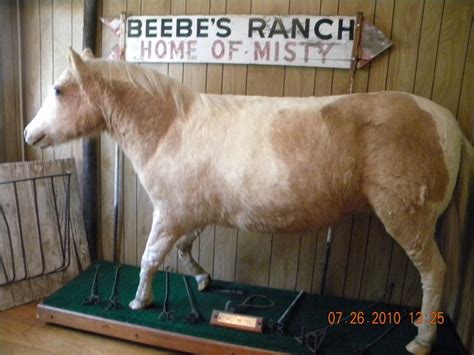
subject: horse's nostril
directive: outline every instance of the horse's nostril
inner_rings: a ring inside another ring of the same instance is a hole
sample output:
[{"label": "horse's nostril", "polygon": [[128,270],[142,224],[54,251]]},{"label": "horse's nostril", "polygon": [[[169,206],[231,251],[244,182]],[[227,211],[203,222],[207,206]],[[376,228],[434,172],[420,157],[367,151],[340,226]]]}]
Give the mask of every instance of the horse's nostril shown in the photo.
[{"label": "horse's nostril", "polygon": [[25,128],[24,131],[24,137],[26,140],[27,134],[27,128]]}]

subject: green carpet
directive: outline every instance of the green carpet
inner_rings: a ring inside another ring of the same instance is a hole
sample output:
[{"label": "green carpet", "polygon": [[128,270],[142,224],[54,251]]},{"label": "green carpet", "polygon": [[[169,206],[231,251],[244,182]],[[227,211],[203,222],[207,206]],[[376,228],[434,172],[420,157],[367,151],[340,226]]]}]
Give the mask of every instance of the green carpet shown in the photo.
[{"label": "green carpet", "polygon": [[[246,295],[233,295],[218,293],[214,291],[198,292],[195,280],[188,276],[188,282],[201,314],[205,317],[205,322],[193,325],[184,322],[185,316],[191,312],[181,274],[170,273],[170,288],[169,305],[175,312],[174,323],[157,319],[161,311],[164,292],[165,272],[158,272],[154,279],[154,303],[148,310],[132,311],[127,306],[134,296],[138,283],[139,268],[125,265],[120,271],[118,286],[120,300],[124,308],[120,310],[105,310],[103,306],[81,306],[82,300],[89,294],[95,268],[91,267],[44,301],[45,305],[81,313],[150,327],[173,332],[231,343],[291,353],[308,353],[307,348],[294,340],[294,336],[299,335],[302,325],[310,330],[327,325],[327,316],[329,311],[342,311],[344,316],[353,311],[360,311],[370,303],[333,297],[305,294],[299,303],[284,336],[268,333],[256,334],[211,326],[208,322],[213,309],[223,310],[227,300],[241,301],[251,294],[264,294],[274,301],[274,307],[270,310],[251,311],[247,313],[276,321],[298,292],[250,286],[218,281],[211,282],[214,287],[219,287],[244,290]],[[322,354],[352,353],[355,346],[364,345],[371,342],[387,329],[390,325],[342,325],[329,329],[320,349]],[[416,329],[406,317],[392,332],[369,350],[366,354],[406,354],[404,347],[416,334]],[[464,350],[450,320],[446,316],[446,323],[438,327],[438,339],[434,345],[432,354],[463,354]],[[114,276],[113,263],[101,262],[98,279],[98,292],[103,302],[110,294]],[[371,311],[402,312],[416,310],[412,308],[383,304],[379,304],[366,312],[366,319],[371,320]]]}]

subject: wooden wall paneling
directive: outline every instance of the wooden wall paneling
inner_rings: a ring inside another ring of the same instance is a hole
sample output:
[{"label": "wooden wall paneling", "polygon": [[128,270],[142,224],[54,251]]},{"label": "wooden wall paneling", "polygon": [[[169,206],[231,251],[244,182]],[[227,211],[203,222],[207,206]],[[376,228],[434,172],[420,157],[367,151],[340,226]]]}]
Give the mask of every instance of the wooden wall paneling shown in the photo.
[{"label": "wooden wall paneling", "polygon": [[[247,95],[283,96],[285,68],[280,66],[268,66],[248,65],[247,82]],[[261,0],[257,1],[253,1],[251,5],[251,14],[263,14],[284,15],[288,14],[289,8],[289,0],[278,0],[274,1],[266,0]]]},{"label": "wooden wall paneling", "polygon": [[[40,57],[40,33],[39,10],[39,3],[35,1],[20,2],[20,9],[22,17],[21,26],[21,49],[22,53],[28,55],[23,55],[22,59],[23,101],[24,122],[25,126],[32,120],[40,107],[41,98],[40,91],[40,62],[36,59]],[[42,158],[41,149],[26,145],[25,152],[27,160],[34,160]]]},{"label": "wooden wall paneling", "polygon": [[344,282],[343,291],[342,296],[350,298],[359,299],[361,281],[363,274],[363,269],[366,253],[367,241],[370,224],[370,213],[363,213],[354,216],[349,243],[349,250]]},{"label": "wooden wall paneling", "polygon": [[296,281],[296,289],[299,290],[303,289],[307,292],[311,292],[312,288],[313,278],[313,274],[315,262],[315,259],[317,252],[318,231],[307,233],[302,235],[298,253],[298,257]]},{"label": "wooden wall paneling", "polygon": [[[39,0],[40,28],[40,49],[41,55],[39,59],[40,63],[40,72],[41,84],[40,88],[41,94],[41,102],[42,104],[51,91],[51,87],[54,81],[53,51],[53,45],[54,41],[53,36],[53,0]],[[54,159],[55,155],[55,151],[54,147],[48,147],[42,151],[43,159]],[[67,55],[64,52],[63,55]]]},{"label": "wooden wall paneling", "polygon": [[418,55],[416,67],[414,93],[427,98],[431,98],[432,94],[433,84],[440,32],[442,18],[443,14],[444,0],[438,0],[436,1],[425,1],[424,6],[421,27],[420,41],[418,51]]},{"label": "wooden wall paneling", "polygon": [[389,269],[390,259],[389,261],[392,244],[392,238],[386,233],[383,225],[377,217],[373,216],[370,220],[369,231],[366,248],[360,288],[360,299],[369,300],[375,300],[380,298],[383,294],[385,290],[386,281]]},{"label": "wooden wall paneling", "polygon": [[464,68],[463,78],[457,117],[459,123],[465,135],[471,143],[474,143],[474,102],[473,98],[474,88],[474,80],[471,79],[474,77],[474,21],[471,25],[468,48]]},{"label": "wooden wall paneling", "polygon": [[[54,81],[56,81],[63,71],[68,68],[69,65],[67,57],[68,49],[71,45],[72,31],[72,0],[53,1],[53,67]],[[72,156],[72,144],[70,142],[54,146],[54,154],[56,159],[63,158],[68,158]]]},{"label": "wooden wall paneling", "polygon": [[[101,169],[100,176],[101,212],[100,235],[98,246],[98,252],[99,258],[106,260],[112,260],[113,250],[112,251],[113,228],[113,201],[114,169],[115,144],[111,137],[106,133],[102,133],[100,140],[100,163]],[[101,39],[101,51],[103,57],[107,57],[114,46],[118,43],[118,39],[112,31],[107,27],[102,24]],[[126,4],[125,0],[116,1],[110,0],[102,0],[102,17],[114,17],[119,16],[121,12],[126,10]]]},{"label": "wooden wall paneling", "polygon": [[[0,47],[0,106],[0,162],[4,162],[6,159],[6,145],[5,138],[6,140],[5,124],[5,120],[4,97],[3,90],[4,92],[3,64],[3,55],[2,55],[4,51],[2,47]],[[2,24],[0,27],[0,31],[4,30],[3,26],[5,23],[2,18],[2,14],[0,14],[0,20]],[[0,34],[0,45],[3,46],[4,44],[2,40],[2,36]]]},{"label": "wooden wall paneling", "polygon": [[[314,96],[314,86],[316,69],[311,67],[287,67],[285,71],[285,75],[284,96]],[[289,14],[296,15],[318,15],[321,7],[320,0],[314,0],[310,1],[304,0],[290,0]]]},{"label": "wooden wall paneling", "polygon": [[[220,280],[235,281],[237,259],[236,258],[238,234],[238,229],[216,226],[214,244],[214,266],[213,264],[214,273],[213,277]],[[222,94],[245,95],[247,79],[247,65],[225,65],[223,69],[222,78]],[[247,14],[251,11],[250,0],[227,0],[226,5],[226,14]]]},{"label": "wooden wall paneling", "polygon": [[423,0],[409,1],[411,2],[398,1],[395,3],[392,33],[393,48],[390,54],[387,83],[387,90],[397,90],[407,92],[413,92],[419,41],[421,30],[421,23],[423,12]]},{"label": "wooden wall paneling", "polygon": [[265,234],[240,230],[239,231],[237,242],[235,276],[235,282],[253,285],[268,286],[269,278],[270,261],[272,250],[272,235],[267,233]]},{"label": "wooden wall paneling", "polygon": [[[139,183],[131,162],[128,157],[124,153],[123,162],[123,195],[122,214],[123,212],[121,231],[121,251],[120,258],[121,262],[130,265],[139,265],[140,260],[137,254],[137,185]],[[126,9],[128,16],[140,15],[141,0],[127,0]]]},{"label": "wooden wall paneling", "polygon": [[446,0],[444,6],[438,50],[437,55],[432,98],[434,101],[447,108],[456,115],[458,106],[464,67],[464,63],[466,54],[473,14],[474,2],[467,0]]},{"label": "wooden wall paneling", "polygon": [[6,91],[5,87],[10,85],[11,81],[7,82],[5,78],[5,70],[9,65],[6,63],[10,62],[5,58],[9,48],[9,44],[12,39],[11,34],[11,23],[8,19],[7,15],[10,15],[10,10],[11,2],[2,2],[0,5],[0,84],[0,155],[0,162],[5,162],[7,154],[6,149],[6,116],[7,116],[6,111],[7,109],[5,104],[4,91]]},{"label": "wooden wall paneling", "polygon": [[[11,6],[10,16],[12,32],[11,51],[12,64],[13,89],[9,101],[14,108],[12,110],[15,114],[15,124],[11,124],[12,130],[7,130],[7,132],[13,132],[9,138],[8,137],[10,143],[7,144],[7,155],[9,161],[17,161],[25,159],[25,152],[23,135],[24,125],[24,110],[23,97],[21,80],[22,82],[20,60],[21,40],[18,28],[21,27],[21,21],[19,18],[21,15],[20,7],[18,3]],[[10,123],[8,119],[6,123]]]},{"label": "wooden wall paneling", "polygon": [[[18,200],[19,204],[19,210],[21,229],[25,245],[26,259],[26,267],[29,278],[38,275],[42,272],[42,264],[38,233],[37,222],[35,218],[27,218],[28,214],[31,211],[34,199],[34,193],[32,181],[26,181],[17,183]],[[31,287],[31,292],[23,294],[22,304],[45,296],[48,292],[49,286],[48,282],[38,279],[33,279],[20,282],[18,284],[23,283]],[[12,179],[18,179],[30,176],[29,168],[24,164],[18,163],[11,166]]]},{"label": "wooden wall paneling", "polygon": [[[84,4],[84,0],[72,0],[72,12],[71,16],[72,26],[72,32],[71,45],[75,51],[82,54],[83,38],[83,28],[84,12],[83,8]],[[71,146],[72,156],[75,160],[76,169],[78,177],[80,188],[82,192],[82,174],[83,168],[82,139],[76,139],[71,142]]]},{"label": "wooden wall paneling", "polygon": [[[315,76],[315,87],[314,92],[315,96],[326,96],[331,95],[332,91],[332,86],[334,69],[326,68],[317,68]],[[325,15],[332,15],[337,14],[338,10],[339,0],[321,0],[320,15],[324,16]]]},{"label": "wooden wall paneling", "polygon": [[352,215],[347,215],[339,222],[332,226],[332,238],[331,251],[328,263],[325,286],[325,290],[324,294],[331,295],[340,295],[343,293],[345,276],[346,276],[347,266],[350,244],[351,233],[353,221],[355,217]]},{"label": "wooden wall paneling", "polygon": [[297,284],[298,260],[301,243],[301,236],[297,234],[274,234],[272,243],[270,264],[269,285],[271,287],[283,289],[295,289]]},{"label": "wooden wall paneling", "polygon": [[[178,269],[178,254],[176,246],[173,246],[172,250],[169,253],[165,258],[163,267],[167,268],[171,271],[176,272]],[[183,82],[183,64],[170,63],[168,67],[168,75],[179,82]],[[184,14],[186,10],[186,0],[172,0],[170,7],[170,13],[173,15]]]},{"label": "wooden wall paneling", "polygon": [[0,37],[0,76],[1,80],[0,89],[0,118],[0,136],[1,140],[0,145],[0,161],[13,161],[18,159],[19,155],[19,147],[18,141],[19,137],[17,127],[18,114],[15,99],[16,94],[18,91],[18,84],[15,80],[16,63],[15,60],[14,45],[17,45],[17,41],[16,22],[12,19],[16,17],[16,5],[10,1],[8,2],[1,2],[0,7],[0,26],[1,30]]},{"label": "wooden wall paneling", "polygon": [[[382,91],[386,89],[387,74],[389,58],[392,49],[390,49],[380,54],[377,58],[369,63],[369,76],[368,91],[373,92]],[[374,25],[378,27],[381,31],[391,38],[392,38],[392,27],[393,21],[395,0],[377,1],[374,17]]]},{"label": "wooden wall paneling", "polygon": [[[270,278],[270,270],[273,240],[273,236],[269,234],[260,234],[244,231],[240,231],[238,236],[236,268],[236,281],[245,280],[251,284],[268,285]],[[246,95],[283,96],[284,87],[285,67],[269,66],[262,66],[248,65]],[[289,8],[289,0],[270,1],[264,0],[251,2],[251,14],[288,14]],[[265,265],[261,264],[265,261]]]}]

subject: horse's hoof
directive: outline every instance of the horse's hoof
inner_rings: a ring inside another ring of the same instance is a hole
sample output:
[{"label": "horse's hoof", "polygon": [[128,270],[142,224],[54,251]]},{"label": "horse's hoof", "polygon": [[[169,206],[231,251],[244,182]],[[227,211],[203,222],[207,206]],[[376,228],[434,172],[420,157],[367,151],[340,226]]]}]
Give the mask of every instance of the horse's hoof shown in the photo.
[{"label": "horse's hoof", "polygon": [[195,275],[195,278],[198,285],[198,291],[202,291],[206,289],[210,283],[210,278],[209,274],[202,274],[198,275]]},{"label": "horse's hoof", "polygon": [[151,301],[147,302],[143,302],[136,299],[133,299],[129,304],[129,308],[133,310],[138,310],[143,309],[147,307],[151,304]]},{"label": "horse's hoof", "polygon": [[424,355],[429,354],[431,350],[431,346],[424,345],[420,343],[415,339],[408,343],[405,347],[407,351],[413,354],[420,355]]}]

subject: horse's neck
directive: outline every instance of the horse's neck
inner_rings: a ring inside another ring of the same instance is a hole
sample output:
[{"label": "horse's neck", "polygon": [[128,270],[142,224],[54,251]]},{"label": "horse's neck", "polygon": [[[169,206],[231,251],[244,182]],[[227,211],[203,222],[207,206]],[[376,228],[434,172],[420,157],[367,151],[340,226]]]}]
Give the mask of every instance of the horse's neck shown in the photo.
[{"label": "horse's neck", "polygon": [[188,114],[193,102],[197,101],[198,95],[185,88],[175,84],[168,88],[164,88],[163,94],[154,94],[124,83],[115,83],[108,88],[106,97],[104,113],[106,120],[107,131],[117,142],[132,161],[136,170],[142,170],[156,152],[160,143],[170,129],[178,120],[182,119]]}]

